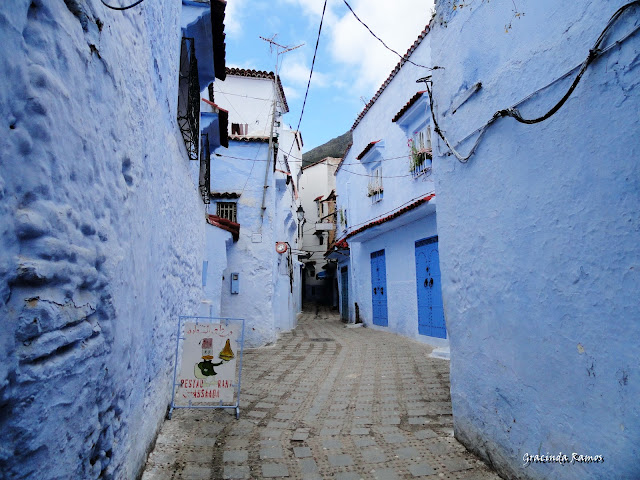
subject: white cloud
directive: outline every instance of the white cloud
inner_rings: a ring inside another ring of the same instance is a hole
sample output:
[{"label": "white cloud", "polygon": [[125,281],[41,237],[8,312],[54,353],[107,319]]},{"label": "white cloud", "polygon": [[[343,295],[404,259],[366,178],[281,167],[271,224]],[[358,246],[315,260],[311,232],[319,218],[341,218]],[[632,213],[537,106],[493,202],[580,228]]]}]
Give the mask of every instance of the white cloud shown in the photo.
[{"label": "white cloud", "polygon": [[302,98],[302,95],[300,91],[294,88],[287,85],[283,85],[283,89],[288,102]]},{"label": "white cloud", "polygon": [[225,10],[225,18],[224,22],[225,26],[225,33],[228,35],[232,35],[239,36],[242,32],[242,17],[241,12],[246,8],[245,4],[245,0],[232,0],[227,3]]},{"label": "white cloud", "polygon": [[[310,70],[310,61],[307,67],[307,63],[302,55],[292,55],[292,57],[285,56],[281,70],[282,78],[290,82],[300,86],[306,86],[309,78]],[[314,67],[314,70],[312,80],[314,87],[328,87],[331,83],[331,76],[327,74],[320,72]]]},{"label": "white cloud", "polygon": [[[331,27],[330,38],[330,50],[335,60],[352,69],[354,90],[364,91],[371,95],[381,84],[399,60],[399,57],[385,49],[354,17],[349,10],[344,10],[335,24]],[[383,0],[350,0],[350,4],[362,21],[391,48],[403,55],[416,39],[429,20],[433,2],[429,0],[397,0],[393,3]]]}]

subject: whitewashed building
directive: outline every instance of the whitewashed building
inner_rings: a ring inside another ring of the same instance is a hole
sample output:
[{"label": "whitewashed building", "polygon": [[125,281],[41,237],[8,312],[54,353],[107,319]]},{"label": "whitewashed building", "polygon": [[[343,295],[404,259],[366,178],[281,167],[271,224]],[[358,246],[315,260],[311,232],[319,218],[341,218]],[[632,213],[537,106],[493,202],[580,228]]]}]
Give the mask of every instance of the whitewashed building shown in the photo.
[{"label": "whitewashed building", "polygon": [[0,477],[15,479],[138,479],[171,399],[173,363],[179,316],[196,313],[203,297],[202,268],[205,253],[205,207],[191,168],[198,168],[201,122],[197,109],[201,89],[224,74],[225,59],[223,21],[226,2],[146,2],[125,12],[110,10],[99,2],[19,1],[0,2],[0,62],[2,69],[0,116],[4,121],[0,152],[0,314],[0,403]]},{"label": "whitewashed building", "polygon": [[335,283],[335,260],[329,260],[324,255],[335,240],[336,226],[336,217],[335,172],[341,158],[326,157],[314,163],[303,167],[299,183],[301,202],[305,215],[305,223],[302,228],[303,236],[302,249],[306,252],[304,258],[303,299],[308,301],[337,306],[337,287]]},{"label": "whitewashed building", "polygon": [[[444,300],[451,343],[451,392],[455,435],[461,442],[493,465],[505,479],[640,479],[640,353],[637,342],[640,337],[640,194],[640,77],[638,21],[640,14],[639,2],[580,0],[564,5],[552,0],[529,2],[476,2],[472,10],[459,8],[451,0],[439,0],[431,34],[433,64],[445,67],[433,73],[434,112],[441,130],[462,161],[458,160],[441,139],[434,143],[434,175],[436,180]],[[516,110],[528,124],[515,121]]]},{"label": "whitewashed building", "polygon": [[246,322],[246,341],[249,346],[263,345],[275,341],[279,332],[291,330],[296,324],[297,315],[301,309],[300,266],[296,253],[299,248],[297,210],[299,206],[297,187],[295,183],[300,167],[299,162],[288,162],[288,156],[301,158],[302,139],[300,134],[285,127],[281,117],[289,111],[280,79],[271,72],[246,69],[226,68],[226,79],[215,83],[204,103],[215,109],[228,111],[228,147],[222,146],[212,152],[209,197],[208,227],[207,234],[209,259],[214,268],[209,275],[207,289],[212,306],[224,317],[244,318]]},{"label": "whitewashed building", "polygon": [[436,217],[435,189],[431,166],[431,131],[430,112],[423,84],[415,82],[430,71],[414,64],[431,66],[427,27],[419,36],[356,120],[352,128],[353,140],[336,172],[337,213],[339,225],[336,244],[328,257],[338,259],[338,275],[341,299],[340,306],[343,318],[362,322],[374,328],[393,331],[441,348],[444,356],[448,354],[448,339],[441,294]]}]

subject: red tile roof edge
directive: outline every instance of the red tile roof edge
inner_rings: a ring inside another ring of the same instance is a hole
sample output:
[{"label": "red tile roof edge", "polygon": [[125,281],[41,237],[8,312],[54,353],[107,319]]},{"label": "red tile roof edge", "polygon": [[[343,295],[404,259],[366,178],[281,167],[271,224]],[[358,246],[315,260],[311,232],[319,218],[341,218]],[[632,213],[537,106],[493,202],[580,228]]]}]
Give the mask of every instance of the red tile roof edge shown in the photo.
[{"label": "red tile roof edge", "polygon": [[414,209],[419,206],[429,201],[435,197],[435,194],[430,194],[424,197],[423,197],[387,216],[377,220],[375,220],[349,233],[345,236],[343,240],[346,240],[351,237],[368,229],[386,222],[394,219],[409,211]]},{"label": "red tile roof edge", "polygon": [[213,102],[205,98],[202,98],[200,99],[209,105],[221,111],[228,113],[228,110],[226,110],[222,108]]},{"label": "red tile roof edge", "polygon": [[373,147],[376,144],[382,140],[377,140],[369,143],[363,150],[356,158],[357,160],[361,160]]},{"label": "red tile roof edge", "polygon": [[[251,142],[253,142],[251,141],[268,143],[269,141],[269,137],[267,136],[251,136],[233,135],[229,135],[229,140],[238,141]],[[275,142],[275,138],[274,136],[274,140]]]},{"label": "red tile roof edge", "polygon": [[380,96],[404,64],[426,36],[430,30],[428,23],[424,29],[395,67],[373,97],[367,104],[363,110],[356,119],[351,129],[352,130],[356,127],[371,107]]},{"label": "red tile roof edge", "polygon": [[[228,75],[241,76],[253,78],[267,78],[273,80],[275,79],[275,74],[271,71],[267,72],[267,71],[248,69],[226,67],[226,74]],[[282,84],[279,75],[277,78],[277,84],[284,103],[285,111],[284,113],[288,113],[289,109],[288,105]]]},{"label": "red tile roof edge", "polygon": [[342,156],[342,158],[338,165],[337,166],[335,173],[334,171],[334,176],[338,174],[337,173],[341,167],[345,159],[353,144],[353,142],[352,142],[348,144]]},{"label": "red tile roof edge", "polygon": [[313,200],[316,201],[317,201],[323,198],[323,195],[322,195],[318,196],[318,197]]},{"label": "red tile roof edge", "polygon": [[216,215],[207,215],[207,223],[222,229],[231,233],[234,241],[238,241],[239,238],[240,224],[236,223],[224,218],[220,217]]},{"label": "red tile roof edge", "polygon": [[215,192],[211,191],[210,194],[210,198],[215,198],[236,199],[240,197],[240,193],[234,192]]},{"label": "red tile roof edge", "polygon": [[424,93],[426,93],[426,90],[422,91],[420,91],[415,94],[400,110],[394,117],[393,116],[392,122],[397,122],[408,110],[410,108],[421,98]]}]

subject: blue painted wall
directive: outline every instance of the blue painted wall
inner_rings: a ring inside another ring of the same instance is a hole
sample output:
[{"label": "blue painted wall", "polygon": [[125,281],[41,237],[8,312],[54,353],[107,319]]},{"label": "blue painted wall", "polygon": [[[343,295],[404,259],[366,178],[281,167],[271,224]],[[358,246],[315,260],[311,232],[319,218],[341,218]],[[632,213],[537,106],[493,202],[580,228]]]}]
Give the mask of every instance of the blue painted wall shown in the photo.
[{"label": "blue painted wall", "polygon": [[[438,224],[444,299],[451,344],[451,388],[456,437],[511,478],[562,479],[605,478],[640,478],[640,355],[637,342],[640,337],[640,216],[640,136],[640,61],[640,38],[637,34],[593,63],[564,107],[550,119],[537,125],[520,125],[512,119],[500,119],[487,132],[476,153],[466,165],[456,161],[439,141],[434,166],[438,203]],[[445,68],[434,72],[435,110],[446,134],[463,154],[471,148],[470,142],[457,146],[458,141],[482,125],[495,111],[510,106],[581,63],[621,1],[515,2],[525,16],[514,17],[512,1],[473,2],[472,8],[454,9],[451,1],[439,1],[431,35],[432,62]],[[525,453],[603,455],[604,464],[537,464],[522,468]],[[525,117],[537,116],[556,102],[568,88],[567,80],[540,93],[520,108]],[[612,29],[606,46],[638,25],[639,12],[637,8]],[[452,104],[476,81],[484,87],[453,115]]]},{"label": "blue painted wall", "polygon": [[129,13],[108,11],[97,2],[64,2],[49,0],[18,0],[0,3],[0,124],[0,274],[0,479],[136,479],[169,402],[177,316],[196,310],[202,297],[201,277],[205,243],[204,205],[189,175],[185,147],[176,123],[180,4],[175,2],[147,2]]},{"label": "blue painted wall", "polygon": [[[346,211],[347,224],[341,223],[338,215],[337,239],[343,238],[349,233],[434,192],[434,175],[424,175],[414,178],[410,171],[410,149],[407,143],[414,131],[425,127],[430,118],[425,101],[418,102],[403,116],[404,126],[392,120],[417,92],[424,90],[424,85],[415,82],[425,74],[425,69],[405,62],[353,130],[353,143],[336,174],[337,208]],[[358,303],[361,320],[369,326],[395,332],[438,347],[447,347],[447,340],[418,334],[418,307],[415,262],[415,241],[437,235],[435,198],[395,219],[349,238],[350,251],[349,266],[349,319],[355,321],[354,303]],[[388,327],[379,327],[373,324],[371,269],[370,253],[385,249],[386,265]],[[367,194],[367,186],[371,178],[366,166],[357,157],[370,142],[381,140],[363,159],[365,164],[369,160],[380,161],[385,195],[381,201],[373,204]],[[429,34],[409,57],[415,63],[425,65],[430,63]],[[347,261],[337,256],[341,262]]]}]

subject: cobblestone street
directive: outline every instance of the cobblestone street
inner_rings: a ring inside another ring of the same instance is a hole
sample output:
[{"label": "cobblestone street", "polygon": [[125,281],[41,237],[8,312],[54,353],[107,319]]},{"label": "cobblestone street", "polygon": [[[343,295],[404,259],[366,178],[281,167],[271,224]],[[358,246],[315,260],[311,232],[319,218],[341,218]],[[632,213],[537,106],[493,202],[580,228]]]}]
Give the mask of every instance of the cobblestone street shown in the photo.
[{"label": "cobblestone street", "polygon": [[449,392],[449,362],[428,357],[430,347],[399,336],[364,328],[346,328],[335,314],[322,310],[317,314],[305,311],[295,331],[283,335],[276,345],[245,351],[242,381],[240,420],[236,420],[232,410],[175,410],[171,421],[165,421],[143,475],[143,480],[178,479],[249,479],[268,478],[317,479],[394,479],[409,478],[483,480],[500,478],[454,439]]}]

